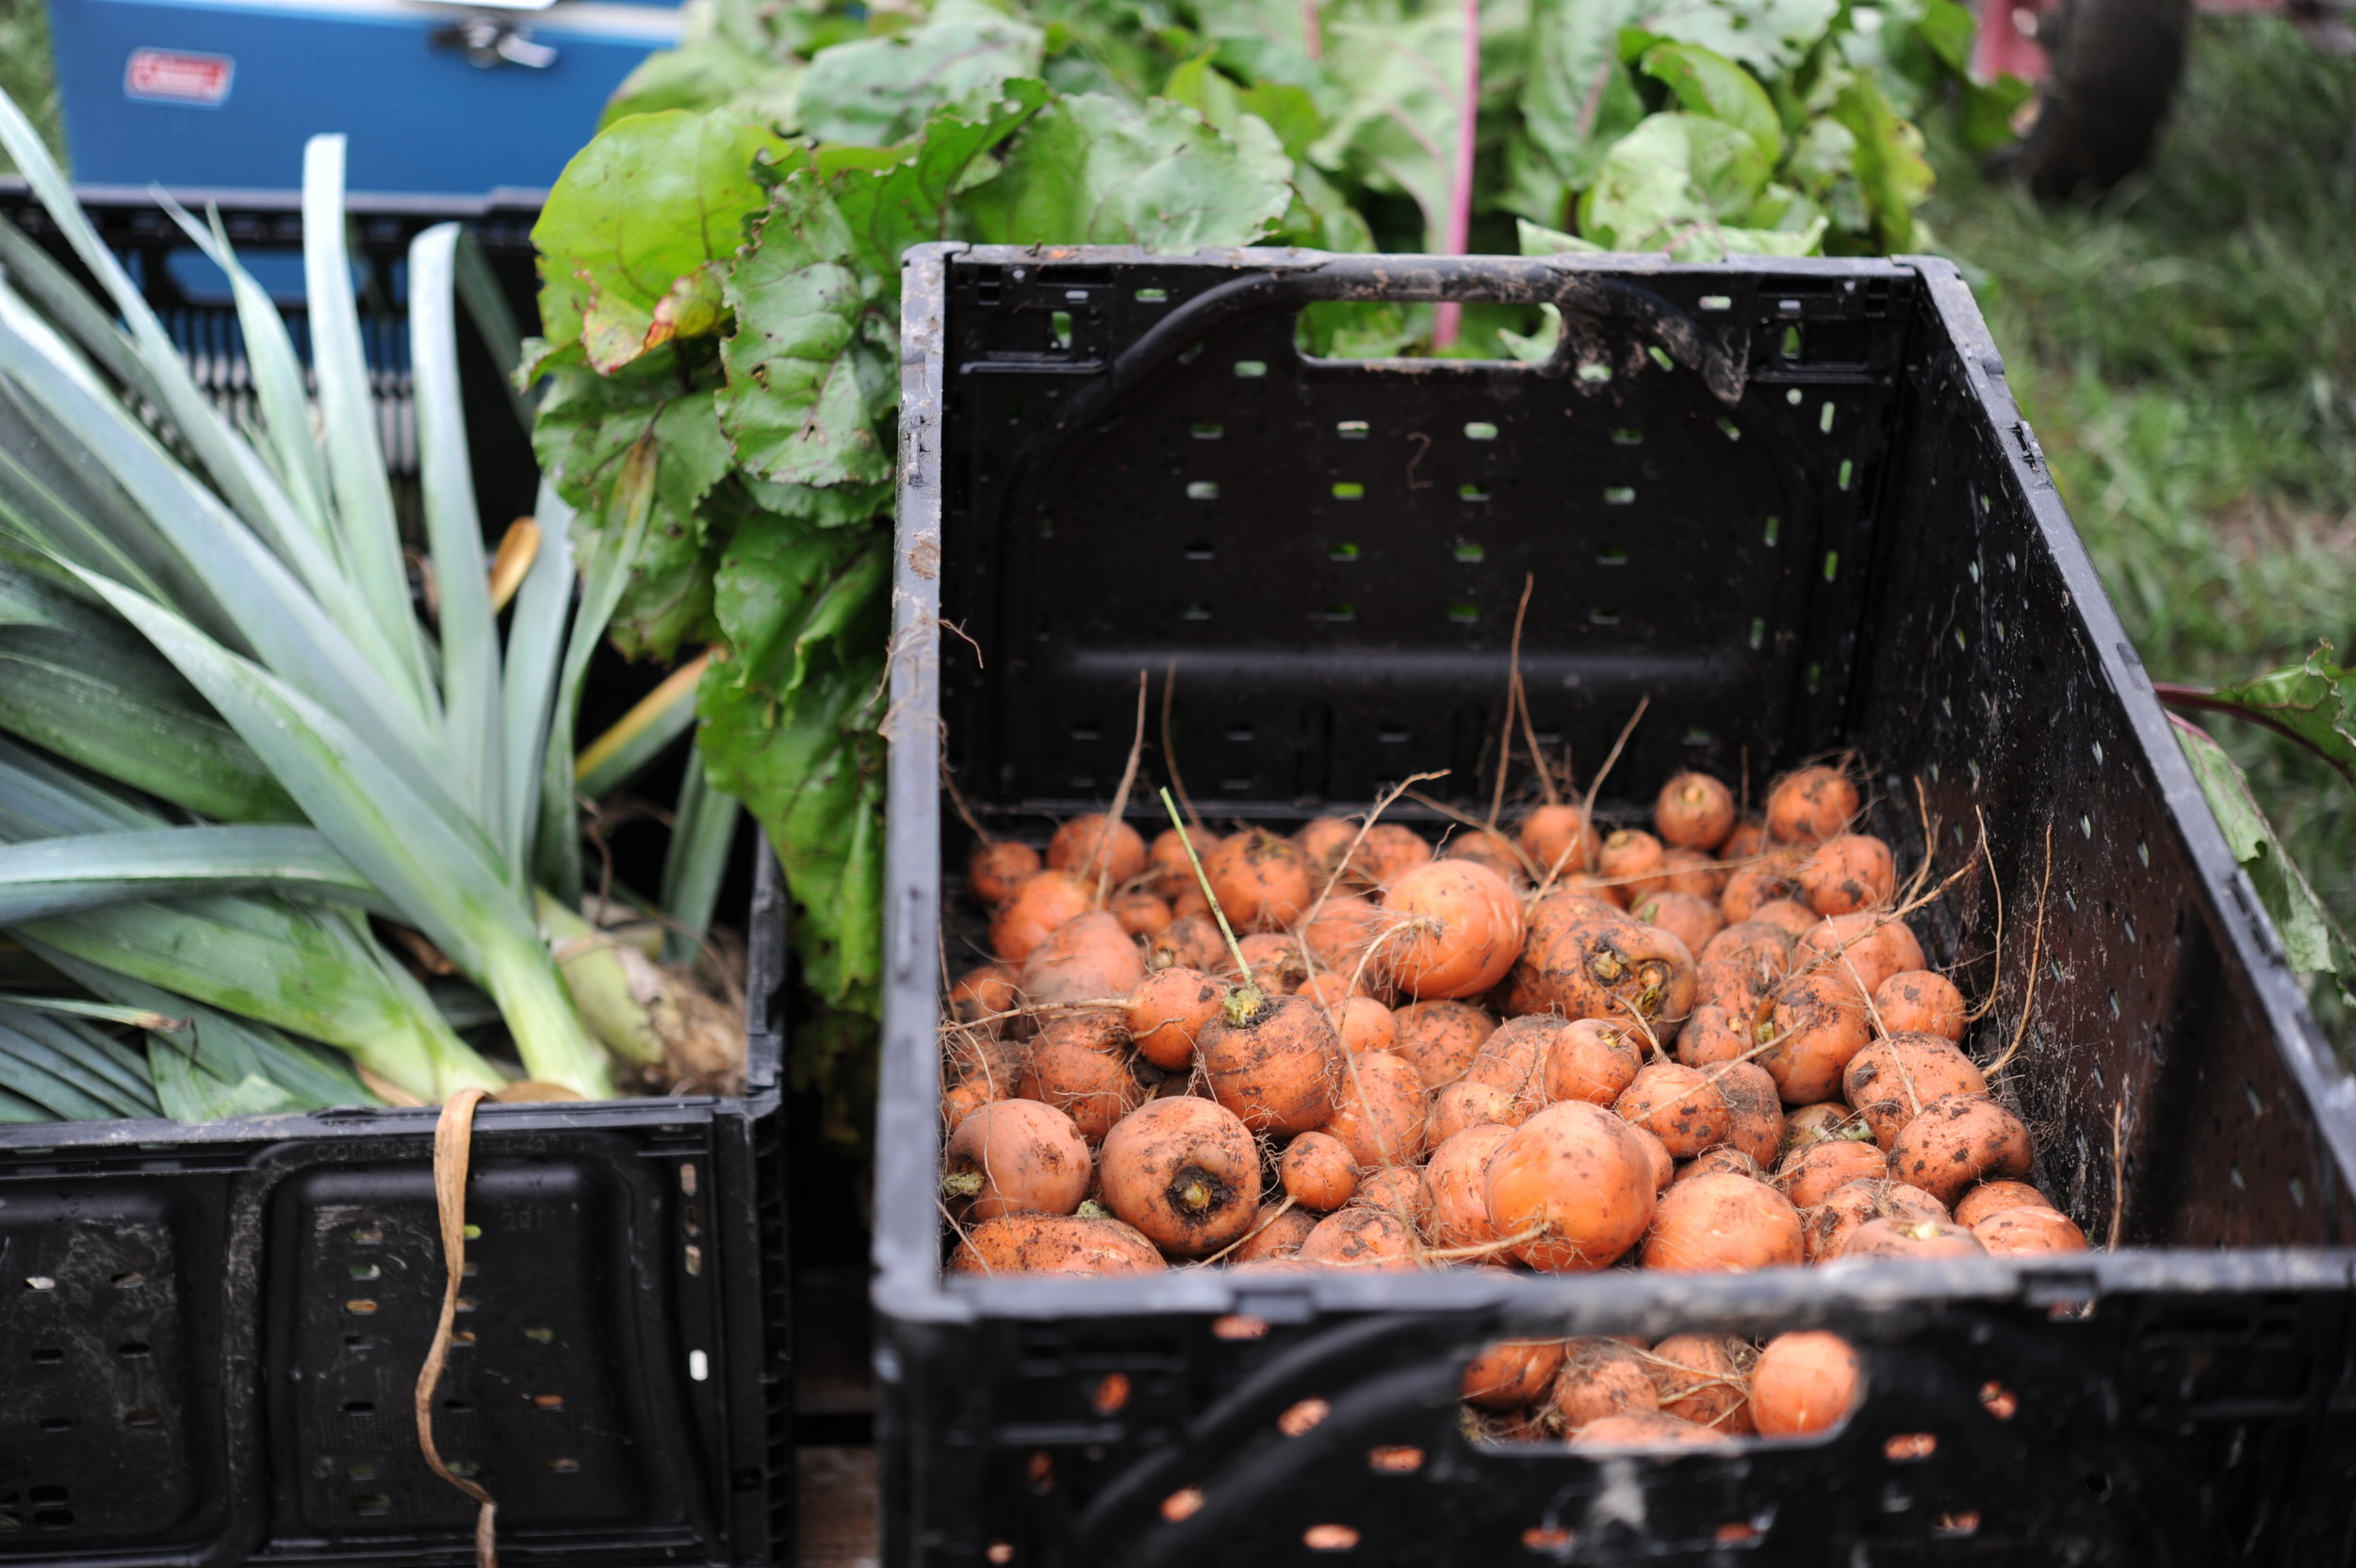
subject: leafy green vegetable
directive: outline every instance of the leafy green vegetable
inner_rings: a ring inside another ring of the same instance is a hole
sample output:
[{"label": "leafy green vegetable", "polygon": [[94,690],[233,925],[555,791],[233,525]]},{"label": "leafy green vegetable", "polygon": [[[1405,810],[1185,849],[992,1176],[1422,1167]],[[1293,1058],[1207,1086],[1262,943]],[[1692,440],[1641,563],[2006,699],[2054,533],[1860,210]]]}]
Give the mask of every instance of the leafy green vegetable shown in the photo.
[{"label": "leafy green vegetable", "polygon": [[2356,951],[2282,844],[2250,791],[2245,774],[2217,742],[2197,727],[2176,719],[2177,739],[2237,860],[2248,873],[2282,939],[2291,966],[2301,973],[2332,975],[2345,995],[2356,1001]]},{"label": "leafy green vegetable", "polygon": [[[826,1088],[830,1127],[854,1136],[879,981],[881,696],[901,253],[920,240],[1125,244],[1164,251],[1268,242],[1350,250],[1440,246],[1469,204],[1477,235],[1515,220],[1526,254],[1619,247],[1707,258],[1894,244],[1926,189],[1907,113],[1957,91],[1970,19],[1949,0],[1886,0],[1873,36],[1841,0],[1493,0],[1481,12],[1472,191],[1456,189],[1465,113],[1464,7],[1437,0],[1020,0],[1002,10],[970,0],[867,13],[829,0],[708,0],[679,55],[643,66],[552,195],[540,227],[546,334],[534,369],[549,379],[535,438],[592,558],[645,509],[613,635],[625,653],[662,659],[692,640],[719,645],[696,690],[704,783],[744,800],[778,849],[797,909],[793,930],[821,1013],[795,1032],[795,1081]],[[1304,310],[1298,339],[1308,353],[1365,358],[1431,351],[1545,358],[1561,334],[1551,309],[1468,308],[1460,345],[1432,351],[1433,308],[1351,302]]]}]

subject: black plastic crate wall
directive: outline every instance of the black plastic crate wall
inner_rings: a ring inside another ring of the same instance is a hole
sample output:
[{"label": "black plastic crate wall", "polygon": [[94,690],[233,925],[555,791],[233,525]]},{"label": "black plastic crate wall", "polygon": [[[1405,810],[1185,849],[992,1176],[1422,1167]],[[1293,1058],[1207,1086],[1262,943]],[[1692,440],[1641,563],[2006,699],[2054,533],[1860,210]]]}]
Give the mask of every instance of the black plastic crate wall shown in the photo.
[{"label": "black plastic crate wall", "polygon": [[[888,1560],[894,1562],[1288,1561],[1346,1542],[1351,1561],[1658,1560],[1889,1561],[2345,1561],[2356,1525],[2348,1173],[2356,1168],[2352,1098],[2200,796],[2063,511],[1967,289],[1945,262],[1903,259],[1677,267],[1628,257],[1531,260],[945,249],[912,258],[906,298],[886,1074],[877,1184]],[[1449,767],[1443,792],[1486,801],[1514,608],[1534,580],[1522,663],[1538,739],[1594,769],[1641,696],[1650,700],[1605,808],[1635,821],[1661,778],[1690,765],[1750,784],[1809,757],[1852,751],[1869,772],[1874,830],[1959,882],[1914,923],[1932,959],[1998,1004],[1967,1042],[1984,1061],[2023,1041],[1999,1089],[2037,1133],[2037,1178],[2105,1250],[2083,1256],[1721,1276],[1244,1275],[1200,1269],[1108,1282],[941,1277],[936,987],[980,938],[957,878],[971,838],[937,798],[942,757],[987,826],[1040,841],[1056,816],[1104,805],[1125,753],[1138,675],[1175,668],[1179,759],[1207,819],[1290,822],[1363,806],[1407,772]],[[1847,1332],[1867,1354],[1869,1399],[1829,1441],[1633,1463],[1467,1442],[1453,1397],[1464,1361],[1501,1333],[1762,1331],[1821,1324]],[[1317,362],[1295,349],[1298,313],[1318,302],[1446,298],[1557,305],[1564,345],[1547,365]]]},{"label": "black plastic crate wall", "polygon": [[[463,221],[501,302],[525,333],[537,321],[535,255],[529,235],[538,209],[483,201],[365,197],[352,197],[347,233],[363,341],[377,402],[378,431],[404,531],[418,533],[416,433],[408,358],[406,255],[414,237],[437,222]],[[222,410],[240,419],[259,416],[239,324],[224,274],[201,253],[147,190],[93,187],[78,191],[85,211],[187,358],[200,388]],[[532,455],[506,366],[497,363],[477,332],[461,329],[460,373],[473,465],[485,517],[499,525],[533,510]],[[216,208],[234,249],[285,315],[297,354],[308,366],[309,339],[303,302],[300,199],[292,192],[184,190],[173,197],[201,219]],[[0,214],[48,247],[59,260],[80,271],[69,247],[21,178],[0,175]]]},{"label": "black plastic crate wall", "polygon": [[[431,1168],[434,1110],[355,1109],[188,1125],[158,1121],[39,1124],[0,1129],[0,1562],[461,1563],[470,1560],[474,1505],[429,1472],[418,1448],[412,1393],[438,1314],[443,1274]],[[783,958],[782,890],[764,844],[752,908],[750,1068],[745,1096],[482,1106],[476,1119],[466,1282],[434,1418],[440,1452],[499,1499],[499,1551],[513,1563],[775,1562],[791,1555],[791,1378],[777,1007]]]}]

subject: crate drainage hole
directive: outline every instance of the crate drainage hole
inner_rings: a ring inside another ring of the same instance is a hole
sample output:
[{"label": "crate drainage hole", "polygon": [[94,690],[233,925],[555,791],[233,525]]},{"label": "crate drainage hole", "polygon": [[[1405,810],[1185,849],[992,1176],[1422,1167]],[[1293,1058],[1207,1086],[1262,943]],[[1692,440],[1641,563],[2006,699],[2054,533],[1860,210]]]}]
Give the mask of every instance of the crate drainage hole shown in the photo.
[{"label": "crate drainage hole", "polygon": [[577,1460],[570,1458],[556,1458],[549,1461],[549,1468],[554,1474],[577,1474],[581,1467]]},{"label": "crate drainage hole", "polygon": [[1522,1531],[1521,1542],[1526,1550],[1552,1555],[1566,1555],[1574,1544],[1575,1533],[1560,1526],[1533,1526]]},{"label": "crate drainage hole", "polygon": [[1303,1532],[1302,1543],[1312,1550],[1330,1552],[1352,1550],[1360,1542],[1360,1532],[1352,1527],[1339,1524],[1321,1524],[1313,1526]]},{"label": "crate drainage hole", "polygon": [[37,1275],[26,1277],[25,1281],[25,1287],[36,1292],[46,1292],[56,1290],[56,1280],[51,1277]]},{"label": "crate drainage hole", "polygon": [[1190,1487],[1176,1491],[1165,1497],[1160,1506],[1160,1511],[1165,1519],[1173,1522],[1182,1522],[1200,1511],[1203,1503],[1203,1495],[1200,1489]]},{"label": "crate drainage hole", "polygon": [[1745,1545],[1756,1542],[1762,1536],[1759,1526],[1746,1521],[1736,1521],[1721,1524],[1713,1533],[1713,1541],[1719,1545]]},{"label": "crate drainage hole", "polygon": [[559,1394],[542,1394],[532,1396],[532,1401],[536,1408],[551,1411],[561,1411],[564,1406],[564,1396]]},{"label": "crate drainage hole", "polygon": [[1115,1372],[1104,1375],[1095,1385],[1090,1396],[1090,1406],[1101,1415],[1110,1415],[1125,1408],[1130,1399],[1132,1391],[1130,1380],[1125,1373]]},{"label": "crate drainage hole", "polygon": [[[1214,1320],[1210,1328],[1215,1337],[1224,1340],[1249,1340],[1262,1338],[1268,1334],[1270,1326],[1265,1318],[1244,1315],[1226,1315]],[[1396,738],[1404,741],[1403,732]],[[1383,739],[1388,740],[1393,738],[1386,734]]]},{"label": "crate drainage hole", "polygon": [[36,1364],[52,1365],[60,1364],[63,1360],[63,1350],[55,1348],[36,1348],[30,1357]]},{"label": "crate drainage hole", "polygon": [[1014,1548],[1011,1544],[1004,1541],[997,1541],[990,1544],[986,1552],[986,1557],[990,1563],[1003,1565],[1012,1561],[1015,1555]]},{"label": "crate drainage hole", "polygon": [[1412,1446],[1378,1446],[1367,1452],[1369,1468],[1379,1473],[1393,1474],[1412,1473],[1421,1468],[1425,1459],[1424,1449]]},{"label": "crate drainage hole", "polygon": [[383,1494],[368,1494],[355,1496],[352,1500],[353,1512],[366,1516],[383,1515],[390,1512],[391,1503],[389,1495]]},{"label": "crate drainage hole", "polygon": [[1885,1457],[1889,1462],[1917,1462],[1930,1458],[1936,1451],[1938,1444],[1936,1435],[1928,1432],[1894,1433],[1884,1445]]},{"label": "crate drainage hole", "polygon": [[691,1350],[688,1357],[688,1370],[691,1380],[698,1382],[708,1380],[710,1373],[709,1357],[705,1350],[699,1348]]},{"label": "crate drainage hole", "polygon": [[1961,1538],[1975,1534],[1980,1526],[1980,1514],[1975,1511],[1943,1512],[1931,1520],[1931,1529],[1934,1535],[1946,1538]]},{"label": "crate drainage hole", "polygon": [[1287,1437],[1299,1437],[1312,1429],[1325,1419],[1331,1411],[1330,1403],[1322,1398],[1313,1397],[1297,1402],[1278,1416],[1277,1427]]}]

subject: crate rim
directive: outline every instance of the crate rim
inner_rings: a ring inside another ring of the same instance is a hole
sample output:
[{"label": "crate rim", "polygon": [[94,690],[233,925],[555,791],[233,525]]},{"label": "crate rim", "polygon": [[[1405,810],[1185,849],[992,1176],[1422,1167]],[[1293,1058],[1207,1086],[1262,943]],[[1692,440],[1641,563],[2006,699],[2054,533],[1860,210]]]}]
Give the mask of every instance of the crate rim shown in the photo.
[{"label": "crate rim", "polygon": [[[2031,513],[2196,873],[2195,900],[2245,972],[2286,1068],[2312,1107],[2321,1170],[2356,1184],[2356,1078],[2337,1065],[2250,879],[2230,852],[2005,381],[2003,358],[1956,265],[1943,256],[1752,258],[1722,263],[1674,263],[1656,253],[1564,253],[1537,258],[1336,253],[1296,249],[1205,248],[1176,255],[1126,246],[978,246],[950,240],[913,246],[903,255],[902,390],[895,537],[885,918],[886,987],[877,1130],[873,1304],[881,1317],[909,1323],[1085,1319],[1153,1312],[1249,1313],[1254,1300],[1298,1318],[1348,1311],[1511,1309],[1593,1321],[1672,1306],[1737,1317],[1799,1315],[1877,1304],[1928,1306],[1948,1298],[2049,1300],[2065,1281],[2082,1295],[2152,1289],[2348,1289],[2356,1281],[2356,1247],[2124,1250],[2021,1264],[1996,1259],[1868,1267],[1836,1276],[1848,1289],[1827,1293],[1823,1269],[1773,1270],[1730,1277],[1440,1274],[1243,1276],[1203,1268],[1114,1280],[950,1279],[941,1268],[932,1184],[941,1139],[935,1106],[941,752],[938,674],[942,511],[941,441],[947,270],[956,258],[1006,266],[1140,264],[1217,268],[1308,298],[1385,298],[1409,301],[1562,298],[1596,277],[1915,277],[1953,335],[1972,387],[1995,416],[2008,480]],[[1084,393],[1065,402],[1057,423],[1069,432],[1111,400]],[[1206,302],[1198,295],[1148,335],[1166,341]],[[1117,361],[1093,387],[1135,385]],[[2312,1197],[2334,1217],[2343,1195],[2328,1190]]]}]

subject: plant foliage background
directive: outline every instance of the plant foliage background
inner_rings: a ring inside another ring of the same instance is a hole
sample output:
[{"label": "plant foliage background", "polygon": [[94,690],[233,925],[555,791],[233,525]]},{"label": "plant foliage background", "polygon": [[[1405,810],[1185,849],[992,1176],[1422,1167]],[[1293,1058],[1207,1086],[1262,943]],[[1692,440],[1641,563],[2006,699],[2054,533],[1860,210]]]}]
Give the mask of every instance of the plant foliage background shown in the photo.
[{"label": "plant foliage background", "polygon": [[[544,329],[522,375],[548,380],[535,440],[588,537],[614,530],[617,479],[633,449],[656,463],[655,510],[612,631],[625,653],[660,660],[715,644],[697,698],[699,756],[712,786],[742,798],[772,835],[794,891],[798,956],[821,1011],[797,1033],[796,1080],[826,1091],[835,1136],[862,1135],[879,986],[883,696],[900,253],[917,241],[1122,243],[1161,250],[1268,242],[1330,249],[1515,251],[1656,250],[1681,259],[1927,249],[1918,211],[1933,185],[1917,118],[1943,104],[1966,144],[2001,140],[2019,84],[1977,87],[1963,76],[1972,20],[1953,0],[1039,0],[1017,9],[950,0],[921,9],[694,0],[688,42],[640,68],[553,192],[540,222]],[[1459,337],[1435,349],[1430,310],[1355,306],[1311,319],[1307,348],[1318,352],[1545,355],[1555,326],[1534,310],[1467,306]],[[1457,157],[1465,125],[1476,133],[1469,183]]]}]

